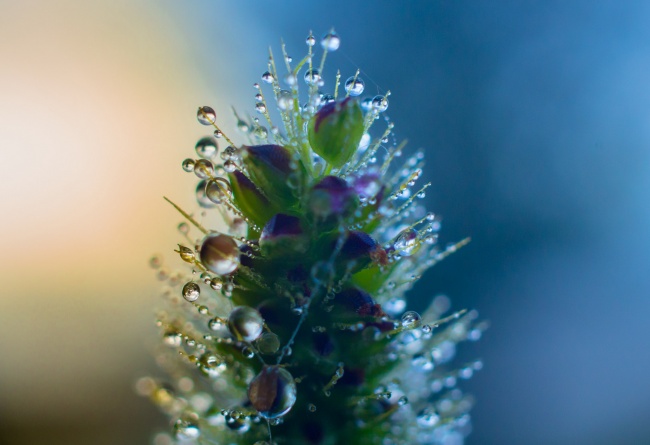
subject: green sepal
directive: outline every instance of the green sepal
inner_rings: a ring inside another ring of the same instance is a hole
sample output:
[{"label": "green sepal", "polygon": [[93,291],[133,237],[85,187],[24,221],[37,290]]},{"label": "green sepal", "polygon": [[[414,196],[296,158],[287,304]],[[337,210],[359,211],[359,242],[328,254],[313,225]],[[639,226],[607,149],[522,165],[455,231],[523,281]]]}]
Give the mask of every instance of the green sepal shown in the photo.
[{"label": "green sepal", "polygon": [[235,202],[242,214],[251,220],[260,227],[264,226],[272,216],[278,212],[278,208],[271,203],[259,190],[253,182],[240,171],[229,173],[230,182]]},{"label": "green sepal", "polygon": [[297,168],[292,168],[292,161],[290,152],[285,147],[278,145],[261,145],[257,146],[243,146],[245,155],[243,160],[250,178],[276,206],[286,210],[293,207],[297,204],[296,187],[292,188],[290,182],[297,186],[303,183],[305,173],[305,169],[300,161],[296,161]]},{"label": "green sepal", "polygon": [[364,131],[364,117],[358,102],[349,97],[342,101],[334,102],[325,105],[313,116],[309,123],[308,132],[309,141],[313,150],[332,166],[338,168],[350,160],[358,148]]}]

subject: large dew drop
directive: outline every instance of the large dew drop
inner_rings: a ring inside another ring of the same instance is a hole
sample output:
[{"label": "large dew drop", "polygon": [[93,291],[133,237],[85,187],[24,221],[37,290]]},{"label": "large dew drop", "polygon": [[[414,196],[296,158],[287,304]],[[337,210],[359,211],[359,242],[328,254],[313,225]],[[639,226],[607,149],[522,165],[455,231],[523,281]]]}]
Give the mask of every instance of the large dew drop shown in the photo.
[{"label": "large dew drop", "polygon": [[388,106],[388,100],[385,96],[379,95],[378,95],[373,98],[371,103],[373,108],[377,111],[379,112],[383,112],[387,110]]},{"label": "large dew drop", "polygon": [[292,376],[287,370],[278,366],[265,366],[262,370],[251,382],[248,389],[248,396],[251,403],[261,416],[267,419],[273,419],[278,418],[288,413],[293,406],[296,400],[296,385]]},{"label": "large dew drop", "polygon": [[263,318],[257,310],[247,306],[240,306],[233,309],[228,318],[228,327],[230,331],[237,339],[241,341],[251,342],[255,340],[262,334],[264,322]]},{"label": "large dew drop", "polygon": [[395,250],[402,256],[409,256],[413,254],[416,249],[418,245],[418,232],[413,229],[407,229],[401,233],[395,242],[394,245]]},{"label": "large dew drop", "polygon": [[256,345],[260,353],[268,355],[275,354],[279,350],[280,346],[280,341],[277,335],[271,332],[266,332],[261,335],[257,340]]},{"label": "large dew drop", "polygon": [[206,159],[197,159],[194,164],[194,172],[197,177],[201,179],[208,179],[214,175],[214,168],[213,163]]},{"label": "large dew drop", "polygon": [[211,107],[207,106],[203,106],[198,108],[197,113],[197,120],[203,125],[213,125],[216,121],[216,112]]},{"label": "large dew drop", "polygon": [[291,109],[293,105],[293,97],[290,91],[285,90],[281,90],[278,94],[277,99],[278,106],[281,110],[285,111]]},{"label": "large dew drop", "polygon": [[200,248],[200,261],[208,270],[219,275],[225,275],[234,272],[237,268],[239,264],[239,250],[234,240],[229,236],[221,234],[210,234],[205,237]]},{"label": "large dew drop", "polygon": [[335,51],[339,48],[340,44],[340,37],[336,33],[332,31],[324,35],[321,40],[321,44],[322,48],[326,51]]},{"label": "large dew drop", "polygon": [[200,288],[198,284],[191,281],[186,283],[183,287],[182,292],[183,298],[189,302],[194,302],[199,298],[200,294]]},{"label": "large dew drop", "polygon": [[195,147],[196,152],[199,157],[206,159],[212,159],[217,153],[218,148],[215,138],[211,136],[207,136],[200,139],[197,143]]},{"label": "large dew drop", "polygon": [[406,328],[412,328],[418,326],[421,322],[421,315],[414,311],[408,311],[403,314],[401,321],[401,325]]},{"label": "large dew drop", "polygon": [[355,97],[363,93],[365,86],[365,82],[360,78],[356,77],[351,77],[346,80],[345,85],[345,89],[348,94]]}]

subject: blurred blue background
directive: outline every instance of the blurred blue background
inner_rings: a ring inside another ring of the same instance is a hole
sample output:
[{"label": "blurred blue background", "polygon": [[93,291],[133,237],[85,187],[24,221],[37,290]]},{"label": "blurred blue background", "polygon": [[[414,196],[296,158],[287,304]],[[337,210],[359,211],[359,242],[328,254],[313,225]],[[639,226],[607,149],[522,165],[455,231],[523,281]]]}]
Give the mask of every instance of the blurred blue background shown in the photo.
[{"label": "blurred blue background", "polygon": [[[170,40],[184,42],[177,50],[200,76],[188,80],[213,93],[192,105],[223,101],[217,90],[226,88],[228,104],[252,111],[253,84],[264,70],[268,45],[278,49],[282,37],[295,59],[305,52],[304,39],[311,28],[318,36],[333,26],[342,38],[341,48],[328,63],[341,68],[344,77],[361,68],[368,93],[392,91],[388,113],[396,124],[397,136],[409,139],[409,147],[425,147],[428,163],[424,178],[434,184],[427,196],[430,208],[443,217],[442,241],[455,241],[471,235],[472,243],[430,271],[411,295],[412,306],[422,309],[434,294],[449,294],[456,308],[476,308],[492,325],[480,342],[468,346],[467,355],[484,358],[485,368],[464,386],[477,397],[469,445],[537,444],[650,445],[650,322],[650,203],[650,3],[639,1],[518,1],[480,2],[458,1],[395,2],[391,1],[259,2],[170,1],[119,3],[124,21],[137,28],[140,20]],[[113,443],[147,443],[150,430],[164,422],[146,402],[138,400],[126,389],[99,420],[87,427],[81,410],[50,424],[46,415],[26,421],[5,414],[13,409],[9,404],[0,410],[0,444],[44,443],[97,444],[92,432],[107,430]],[[130,42],[115,45],[142,46],[153,52],[162,43],[146,31]],[[146,369],[148,357],[139,337],[130,344],[138,369]],[[76,2],[70,2],[70,8],[59,12],[72,20],[102,20],[102,15],[70,16]],[[186,148],[173,148],[178,162],[189,153],[196,135],[189,134]],[[106,402],[89,396],[87,408]],[[193,108],[180,114],[192,120]],[[144,324],[152,317],[144,306]],[[158,185],[155,195],[168,192]]]}]

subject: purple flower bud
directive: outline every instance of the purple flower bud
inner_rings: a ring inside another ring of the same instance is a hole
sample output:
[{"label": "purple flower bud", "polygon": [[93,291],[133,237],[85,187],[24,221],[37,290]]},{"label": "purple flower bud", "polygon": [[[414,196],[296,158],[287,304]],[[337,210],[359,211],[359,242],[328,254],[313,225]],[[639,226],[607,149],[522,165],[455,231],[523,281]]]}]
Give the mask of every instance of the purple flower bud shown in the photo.
[{"label": "purple flower bud", "polygon": [[[383,265],[387,264],[387,255],[385,251],[372,237],[365,233],[360,231],[351,231],[343,245],[341,252],[341,256],[344,258],[354,260],[368,260]],[[361,267],[365,267],[368,261],[362,261]]]},{"label": "purple flower bud", "polygon": [[363,316],[382,317],[386,315],[382,310],[381,305],[377,304],[371,296],[366,292],[356,288],[350,288],[343,291],[336,295],[336,301],[341,304],[353,310],[359,315]]},{"label": "purple flower bud", "polygon": [[351,213],[354,208],[354,193],[345,180],[335,176],[327,176],[314,186],[311,192],[309,204],[311,209],[315,215],[322,218],[333,216],[343,217]]},{"label": "purple flower bud", "polygon": [[300,219],[294,216],[278,213],[271,218],[264,227],[260,236],[259,241],[261,251],[264,256],[283,255],[291,257],[302,254],[307,250],[308,244],[308,240],[301,226]]}]

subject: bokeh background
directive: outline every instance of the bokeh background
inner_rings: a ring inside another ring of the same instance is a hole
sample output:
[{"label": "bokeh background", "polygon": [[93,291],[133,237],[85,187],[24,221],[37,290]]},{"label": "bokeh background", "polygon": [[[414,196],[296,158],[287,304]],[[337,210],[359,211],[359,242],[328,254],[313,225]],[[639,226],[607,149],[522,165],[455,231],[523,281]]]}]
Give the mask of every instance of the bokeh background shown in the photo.
[{"label": "bokeh background", "polygon": [[421,1],[238,2],[150,0],[0,1],[0,280],[0,445],[146,444],[165,421],[147,402],[134,395],[133,381],[153,368],[148,346],[155,340],[153,314],[158,286],[146,262],[153,252],[170,253],[177,238],[178,215],[162,200],[162,194],[190,207],[194,181],[179,168],[203,131],[193,118],[197,105],[214,105],[226,130],[233,128],[229,105],[252,111],[253,84],[264,70],[267,48],[284,38],[293,57],[301,56],[309,29],[319,35],[334,26],[343,39],[329,66],[339,66],[346,76],[361,67],[369,93],[392,91],[389,113],[399,135],[428,152],[429,206],[444,217],[442,239],[449,242],[471,235],[472,243],[428,273],[410,298],[414,307],[422,309],[433,294],[449,294],[456,308],[475,307],[493,326],[469,354],[482,357],[486,367],[464,386],[477,396],[469,445],[537,444],[650,445],[650,235],[650,3],[641,1]]}]

